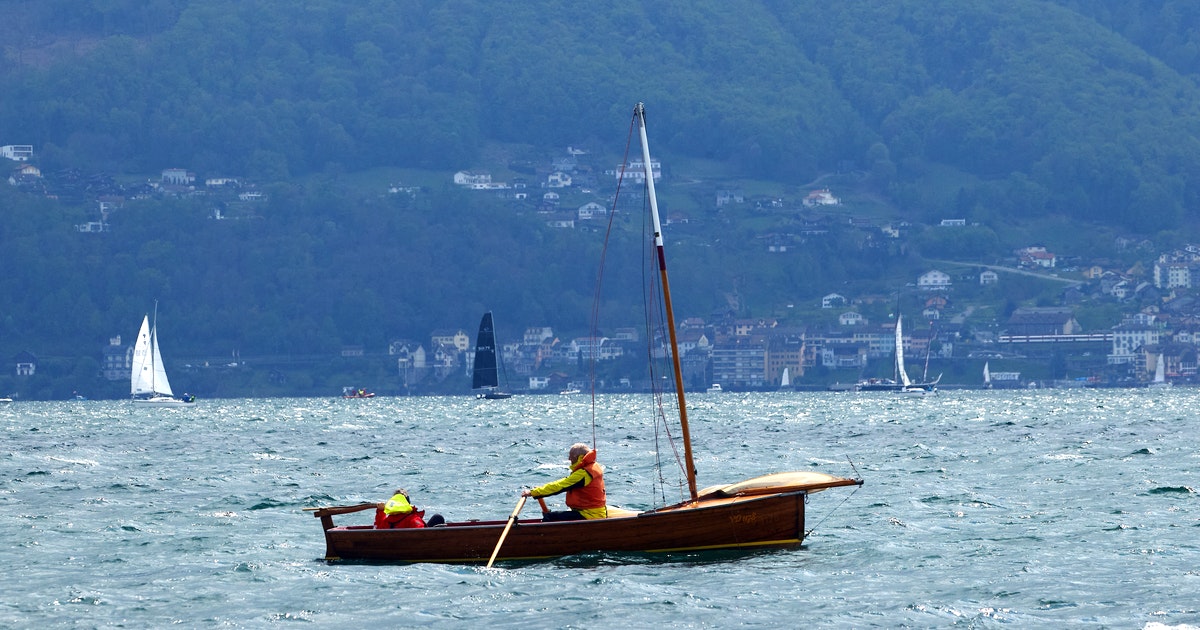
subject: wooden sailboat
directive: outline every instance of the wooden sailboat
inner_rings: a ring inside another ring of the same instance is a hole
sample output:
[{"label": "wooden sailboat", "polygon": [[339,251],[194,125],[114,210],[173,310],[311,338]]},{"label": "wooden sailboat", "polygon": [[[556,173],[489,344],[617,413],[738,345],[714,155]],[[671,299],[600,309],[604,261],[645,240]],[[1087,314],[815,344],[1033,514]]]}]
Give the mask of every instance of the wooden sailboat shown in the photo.
[{"label": "wooden sailboat", "polygon": [[499,390],[500,378],[500,351],[497,345],[492,312],[488,311],[482,316],[477,334],[473,366],[473,380],[472,389],[477,390],[477,397],[483,399],[509,399],[513,394]]},{"label": "wooden sailboat", "polygon": [[175,397],[168,379],[160,352],[157,335],[157,302],[155,308],[153,326],[148,315],[144,316],[134,348],[131,373],[131,396],[135,404],[145,406],[174,407],[195,405],[195,397],[187,394],[182,397]]},{"label": "wooden sailboat", "polygon": [[335,526],[333,516],[375,508],[374,503],[310,509],[320,519],[326,539],[326,560],[489,563],[493,561],[542,559],[587,552],[656,552],[799,547],[805,536],[805,506],[810,494],[830,488],[862,485],[862,479],[850,479],[817,472],[785,472],[766,475],[738,483],[719,485],[698,490],[666,265],[643,109],[639,102],[633,114],[640,135],[645,176],[666,327],[669,334],[688,498],[680,503],[639,512],[610,509],[608,518],[579,521],[516,520],[524,498],[509,520],[450,522],[438,527],[377,530],[369,526]]}]

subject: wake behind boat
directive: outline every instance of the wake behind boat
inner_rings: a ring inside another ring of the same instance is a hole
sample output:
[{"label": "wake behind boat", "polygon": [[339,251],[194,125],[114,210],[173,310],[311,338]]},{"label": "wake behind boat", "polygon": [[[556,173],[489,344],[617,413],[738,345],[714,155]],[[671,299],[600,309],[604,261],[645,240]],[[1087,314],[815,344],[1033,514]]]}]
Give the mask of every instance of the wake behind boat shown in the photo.
[{"label": "wake behind boat", "polygon": [[[518,520],[525,499],[523,495],[508,520],[450,522],[436,527],[401,529],[375,529],[370,526],[335,526],[333,516],[375,508],[375,503],[310,509],[321,521],[326,539],[326,560],[489,563],[493,561],[542,559],[587,552],[629,552],[652,553],[729,549],[793,548],[801,545],[805,536],[805,508],[809,495],[829,488],[862,485],[862,479],[849,479],[818,472],[787,472],[761,476],[740,483],[721,485],[698,490],[673,311],[643,108],[640,102],[634,109],[633,122],[640,134],[646,191],[660,291],[652,293],[661,297],[674,380],[675,407],[682,444],[682,474],[686,478],[688,498],[672,505],[634,512],[608,507],[608,518],[568,521]],[[666,413],[667,390],[656,392],[657,410]]]},{"label": "wake behind boat", "polygon": [[154,325],[152,326],[148,314],[143,319],[134,348],[131,373],[131,395],[134,403],[141,406],[174,407],[195,405],[195,397],[189,394],[179,397],[175,397],[168,379],[159,349],[157,334],[157,302],[155,308]]}]

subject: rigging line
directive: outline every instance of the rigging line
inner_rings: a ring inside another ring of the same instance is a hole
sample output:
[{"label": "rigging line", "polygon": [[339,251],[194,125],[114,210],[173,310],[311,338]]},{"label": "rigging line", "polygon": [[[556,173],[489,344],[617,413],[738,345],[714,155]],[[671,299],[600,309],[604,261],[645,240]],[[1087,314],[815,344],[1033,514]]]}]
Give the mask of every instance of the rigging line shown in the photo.
[{"label": "rigging line", "polygon": [[[862,486],[858,484],[853,491],[831,510],[816,524],[804,533],[806,538],[822,523],[855,494],[860,490]],[[846,458],[849,464],[854,471],[857,479],[862,480],[862,475],[847,454]],[[806,494],[805,500],[807,504],[808,495]]]},{"label": "rigging line", "polygon": [[[659,365],[654,356],[655,333],[661,331],[661,308],[657,313],[651,305],[660,304],[658,278],[654,264],[653,239],[643,239],[640,246],[642,287],[641,293],[643,312],[643,333],[646,344],[644,348],[651,396],[651,414],[655,438],[655,466],[660,495],[664,506],[666,502],[665,491],[668,484],[665,475],[662,444],[664,440],[671,447],[677,463],[680,461],[665,413],[663,389],[661,385]],[[645,191],[642,198],[642,234],[652,234],[648,195]],[[682,483],[677,483],[676,488],[682,487]]]},{"label": "rigging line", "polygon": [[855,472],[857,478],[861,480],[862,476],[853,462],[848,455],[846,457],[849,464]]},{"label": "rigging line", "polygon": [[599,329],[599,315],[604,274],[609,246],[611,242],[615,216],[619,201],[625,172],[625,165],[629,163],[629,154],[635,128],[636,116],[631,119],[627,137],[627,141],[621,168],[617,178],[617,183],[602,244],[600,263],[598,268],[593,298],[590,326],[590,338],[589,342],[592,346],[589,364],[589,371],[591,387],[591,407],[592,445],[595,450],[597,446],[596,431],[596,375],[598,356],[597,340]]},{"label": "rigging line", "polygon": [[662,338],[663,329],[661,308],[657,313],[650,305],[662,303],[658,300],[657,274],[653,273],[651,252],[643,247],[643,255],[651,254],[644,261],[646,265],[644,270],[648,283],[649,294],[645,301],[646,315],[646,354],[652,399],[651,415],[657,437],[655,446],[656,464],[662,488],[663,501],[665,505],[665,489],[668,484],[665,477],[666,467],[662,445],[665,440],[676,463],[677,480],[673,486],[679,493],[682,501],[684,484],[681,478],[684,471],[676,440],[666,414],[666,393],[663,384],[667,377],[662,372],[661,359],[656,359],[653,350],[653,340]]},{"label": "rigging line", "polygon": [[[682,477],[686,475],[686,468],[675,437],[671,432],[671,426],[667,418],[665,401],[668,395],[663,385],[668,373],[673,373],[673,364],[669,363],[664,370],[659,370],[659,362],[654,358],[655,340],[667,338],[667,321],[660,277],[657,272],[656,241],[652,238],[642,243],[642,269],[644,285],[643,300],[646,327],[648,374],[654,402],[653,414],[656,427],[661,422],[667,442],[675,459],[680,478],[676,487],[683,489]],[[649,182],[644,184],[643,205],[644,234],[653,234],[652,221],[649,204]],[[661,476],[664,468],[659,457],[657,463]],[[656,456],[660,453],[656,442]],[[678,405],[678,394],[675,401]]]},{"label": "rigging line", "polygon": [[[830,510],[815,524],[805,532],[805,538],[809,537],[813,531],[814,531],[838,509],[858,492],[862,486],[856,486],[854,490],[840,502]],[[805,495],[805,502],[807,503],[809,496],[808,492]]]}]

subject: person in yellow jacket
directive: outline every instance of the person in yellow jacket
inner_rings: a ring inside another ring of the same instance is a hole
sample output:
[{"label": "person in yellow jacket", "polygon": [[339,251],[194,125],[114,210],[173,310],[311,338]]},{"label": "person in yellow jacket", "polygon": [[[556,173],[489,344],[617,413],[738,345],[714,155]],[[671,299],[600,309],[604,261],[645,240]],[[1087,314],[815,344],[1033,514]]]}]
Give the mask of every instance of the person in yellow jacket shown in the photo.
[{"label": "person in yellow jacket", "polygon": [[444,518],[438,514],[434,514],[427,523],[424,519],[425,512],[412,505],[405,489],[397,489],[387,502],[376,504],[375,529],[422,528],[429,526],[437,526],[444,523]]},{"label": "person in yellow jacket", "polygon": [[543,513],[543,521],[554,521],[607,518],[606,494],[603,477],[604,469],[597,461],[597,452],[581,442],[570,446],[568,457],[570,464],[570,472],[566,477],[532,489],[522,491],[522,496],[538,498],[566,492],[565,503],[570,510]]}]

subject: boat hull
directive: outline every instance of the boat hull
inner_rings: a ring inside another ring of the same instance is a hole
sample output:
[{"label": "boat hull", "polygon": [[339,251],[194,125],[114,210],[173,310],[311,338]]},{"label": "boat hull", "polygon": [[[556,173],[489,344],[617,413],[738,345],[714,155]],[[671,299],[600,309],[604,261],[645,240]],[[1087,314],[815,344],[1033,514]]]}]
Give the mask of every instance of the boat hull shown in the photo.
[{"label": "boat hull", "polygon": [[137,398],[133,399],[134,404],[138,406],[149,407],[188,407],[193,406],[197,403],[193,400],[187,401],[181,399],[170,397],[160,396],[151,398]]},{"label": "boat hull", "polygon": [[[629,552],[652,553],[724,549],[797,547],[803,542],[806,490],[759,496],[711,499],[629,516],[584,521],[546,522],[539,520],[519,520],[508,532],[496,560],[536,560],[589,552]],[[325,528],[326,561],[477,563],[487,563],[503,531],[506,521],[452,523],[432,528],[378,530],[369,526],[333,527],[331,516],[318,513]]]},{"label": "boat hull", "polygon": [[923,393],[930,393],[936,389],[936,382],[924,383],[911,383],[907,386],[901,383],[896,383],[890,382],[884,383],[860,383],[855,386],[855,390],[861,392],[882,392],[905,393],[912,393],[917,390]]}]

